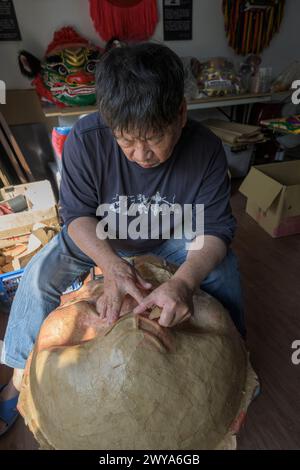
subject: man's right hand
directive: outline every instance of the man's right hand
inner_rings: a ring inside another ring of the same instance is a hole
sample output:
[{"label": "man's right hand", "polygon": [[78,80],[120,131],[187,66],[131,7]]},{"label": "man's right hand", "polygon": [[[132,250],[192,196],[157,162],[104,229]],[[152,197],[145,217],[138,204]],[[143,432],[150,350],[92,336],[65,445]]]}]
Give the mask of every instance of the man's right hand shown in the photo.
[{"label": "man's right hand", "polygon": [[108,322],[111,324],[118,319],[124,298],[128,294],[139,303],[148,294],[142,291],[149,290],[153,285],[143,280],[132,265],[118,256],[112,249],[107,240],[102,240],[97,238],[97,228],[98,220],[93,217],[79,217],[70,223],[68,229],[68,233],[77,246],[90,258],[94,261],[95,265],[99,266],[103,273],[104,277],[104,292],[97,302],[96,308],[101,318],[107,318]]},{"label": "man's right hand", "polygon": [[130,263],[120,258],[112,263],[107,270],[103,267],[102,267],[104,278],[104,292],[97,302],[96,307],[101,319],[107,318],[108,323],[111,324],[118,320],[124,298],[128,294],[133,297],[139,304],[147,294],[142,291],[151,289],[152,285],[144,280]]}]

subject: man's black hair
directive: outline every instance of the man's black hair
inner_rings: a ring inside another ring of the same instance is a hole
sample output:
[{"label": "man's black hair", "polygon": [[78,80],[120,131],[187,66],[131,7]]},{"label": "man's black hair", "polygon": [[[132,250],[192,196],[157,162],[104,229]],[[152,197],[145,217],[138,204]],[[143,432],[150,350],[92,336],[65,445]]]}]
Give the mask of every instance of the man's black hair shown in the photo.
[{"label": "man's black hair", "polygon": [[103,56],[97,67],[96,82],[98,107],[101,115],[112,130],[117,130],[121,132],[137,132],[139,136],[145,136],[148,131],[158,132],[164,129],[169,125],[176,121],[184,95],[184,72],[182,63],[179,57],[166,46],[153,43],[143,43],[137,45],[133,45],[112,49]]}]

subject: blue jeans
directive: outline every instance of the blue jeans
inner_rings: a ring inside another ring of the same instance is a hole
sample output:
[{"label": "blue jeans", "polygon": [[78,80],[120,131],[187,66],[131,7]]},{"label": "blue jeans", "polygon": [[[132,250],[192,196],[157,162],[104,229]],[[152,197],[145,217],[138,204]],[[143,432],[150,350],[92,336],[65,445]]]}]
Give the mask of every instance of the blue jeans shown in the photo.
[{"label": "blue jeans", "polygon": [[[94,264],[92,260],[83,253],[72,240],[64,227],[60,233],[38,253],[34,256],[27,266],[16,293],[12,306],[2,349],[1,362],[13,368],[24,368],[27,359],[32,349],[40,328],[47,315],[59,305],[61,295],[78,277],[87,273]],[[245,329],[239,271],[236,257],[230,249],[224,260],[207,277],[201,284],[201,288],[219,300],[229,312],[240,334],[245,337]],[[184,240],[171,239],[164,242],[158,247],[152,250],[151,253],[162,257],[168,261],[178,265],[185,261],[187,253]],[[133,253],[117,252],[121,256],[128,256],[137,255],[142,253]]]}]

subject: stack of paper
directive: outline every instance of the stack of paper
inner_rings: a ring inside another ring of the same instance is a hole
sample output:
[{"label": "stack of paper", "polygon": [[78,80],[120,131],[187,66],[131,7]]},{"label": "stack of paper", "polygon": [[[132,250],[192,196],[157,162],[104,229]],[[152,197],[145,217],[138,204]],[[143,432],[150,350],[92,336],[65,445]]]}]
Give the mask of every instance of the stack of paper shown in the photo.
[{"label": "stack of paper", "polygon": [[208,119],[200,122],[207,127],[219,137],[225,143],[231,146],[238,146],[257,143],[264,140],[264,136],[259,126],[256,126],[243,124],[215,119]]}]

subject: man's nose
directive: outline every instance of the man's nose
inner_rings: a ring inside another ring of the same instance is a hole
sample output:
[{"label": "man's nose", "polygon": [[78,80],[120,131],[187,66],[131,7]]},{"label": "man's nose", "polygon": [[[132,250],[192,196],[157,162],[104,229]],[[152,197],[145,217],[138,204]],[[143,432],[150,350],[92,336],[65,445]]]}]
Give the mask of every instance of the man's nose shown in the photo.
[{"label": "man's nose", "polygon": [[142,143],[136,146],[134,152],[134,160],[140,162],[144,162],[148,160],[150,155],[149,154],[150,151],[147,145]]}]

